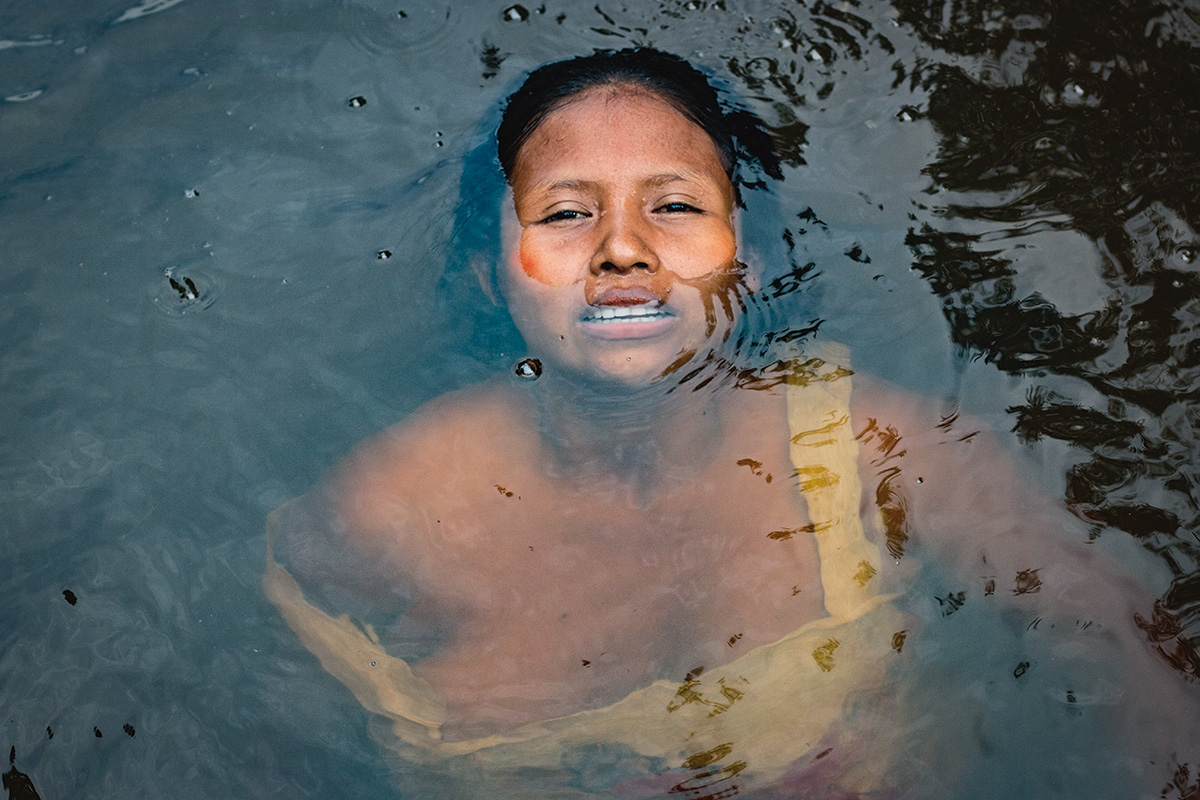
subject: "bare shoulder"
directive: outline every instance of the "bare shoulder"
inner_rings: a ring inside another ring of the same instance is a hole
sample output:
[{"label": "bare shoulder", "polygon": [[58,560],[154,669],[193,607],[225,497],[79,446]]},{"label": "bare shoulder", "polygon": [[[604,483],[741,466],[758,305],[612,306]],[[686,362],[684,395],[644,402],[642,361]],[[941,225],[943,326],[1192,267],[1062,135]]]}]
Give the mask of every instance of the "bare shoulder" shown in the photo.
[{"label": "bare shoulder", "polygon": [[411,529],[416,517],[431,499],[453,494],[500,457],[519,460],[523,451],[528,449],[530,417],[514,390],[499,381],[489,381],[435,398],[404,420],[360,444],[335,471],[331,479],[342,515],[350,529],[365,535]]}]

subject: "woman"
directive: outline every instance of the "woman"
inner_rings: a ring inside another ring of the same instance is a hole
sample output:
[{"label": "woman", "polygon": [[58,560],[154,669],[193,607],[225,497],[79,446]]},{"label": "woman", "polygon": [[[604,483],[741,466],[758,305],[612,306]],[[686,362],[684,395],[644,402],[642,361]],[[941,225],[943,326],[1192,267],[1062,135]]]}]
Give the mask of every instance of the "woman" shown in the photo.
[{"label": "woman", "polygon": [[[760,123],[744,111],[723,109],[708,81],[685,61],[655,51],[631,49],[542,66],[509,101],[497,138],[504,181],[498,263],[475,262],[481,284],[506,308],[528,348],[530,381],[507,375],[442,397],[364,445],[317,492],[277,510],[269,524],[279,562],[269,560],[267,591],[304,642],[379,720],[377,735],[409,765],[400,771],[437,796],[721,798],[761,791],[766,796],[931,796],[953,790],[955,769],[937,755],[967,721],[955,713],[929,720],[902,687],[915,681],[904,651],[923,625],[892,601],[917,579],[910,546],[971,576],[1038,585],[1011,598],[1016,605],[1055,595],[1044,615],[1087,616],[1108,631],[1132,620],[1126,592],[1093,596],[1075,570],[1085,555],[1042,532],[1071,524],[1018,478],[975,433],[932,418],[916,404],[853,376],[843,352],[816,349],[752,374],[731,364],[762,274],[740,241],[745,171],[779,172]],[[986,463],[990,492],[962,479],[978,463]],[[906,514],[921,512],[922,529],[909,530]]]}]

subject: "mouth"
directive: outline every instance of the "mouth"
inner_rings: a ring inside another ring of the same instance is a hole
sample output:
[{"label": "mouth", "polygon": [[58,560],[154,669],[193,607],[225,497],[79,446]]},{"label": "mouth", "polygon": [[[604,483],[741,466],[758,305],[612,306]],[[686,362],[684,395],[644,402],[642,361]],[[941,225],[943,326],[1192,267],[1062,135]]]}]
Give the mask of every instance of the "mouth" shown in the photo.
[{"label": "mouth", "polygon": [[609,301],[589,306],[580,319],[581,327],[593,338],[612,340],[626,340],[647,339],[660,335],[671,328],[677,320],[675,314],[663,307],[662,301],[657,299],[623,297],[619,298],[605,298]]},{"label": "mouth", "polygon": [[632,324],[658,321],[670,318],[674,315],[653,304],[639,304],[622,306],[610,305],[594,307],[587,312],[581,319],[585,324],[610,325]]}]

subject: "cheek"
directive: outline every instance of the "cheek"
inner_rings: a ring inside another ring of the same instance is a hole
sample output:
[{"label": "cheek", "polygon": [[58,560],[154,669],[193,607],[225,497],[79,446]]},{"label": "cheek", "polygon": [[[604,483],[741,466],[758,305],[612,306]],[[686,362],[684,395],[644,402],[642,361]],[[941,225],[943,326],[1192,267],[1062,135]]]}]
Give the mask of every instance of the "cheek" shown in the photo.
[{"label": "cheek", "polygon": [[541,237],[527,229],[522,234],[515,252],[511,255],[512,267],[538,282],[548,286],[559,287],[567,286],[579,281],[582,277],[579,270],[572,268],[570,254],[565,248],[546,241]]},{"label": "cheek", "polygon": [[526,274],[519,253],[513,253],[509,258],[509,264],[505,272],[501,287],[510,317],[528,343],[532,344],[548,336],[558,337],[564,324],[563,319],[570,312],[565,307],[571,304],[571,289],[551,286]]},{"label": "cheek", "polygon": [[722,229],[695,232],[677,246],[666,264],[669,270],[681,278],[687,280],[702,278],[717,272],[724,272],[734,263],[737,253],[736,238],[732,230]]}]

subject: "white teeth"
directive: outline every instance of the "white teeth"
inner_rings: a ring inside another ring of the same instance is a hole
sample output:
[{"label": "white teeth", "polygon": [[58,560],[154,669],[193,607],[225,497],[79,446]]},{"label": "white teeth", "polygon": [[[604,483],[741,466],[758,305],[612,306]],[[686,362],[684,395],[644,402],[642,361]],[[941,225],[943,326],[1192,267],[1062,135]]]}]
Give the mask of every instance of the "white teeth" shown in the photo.
[{"label": "white teeth", "polygon": [[606,306],[598,307],[587,315],[584,319],[589,322],[622,322],[649,321],[664,318],[670,315],[656,308],[642,305],[638,306]]}]

